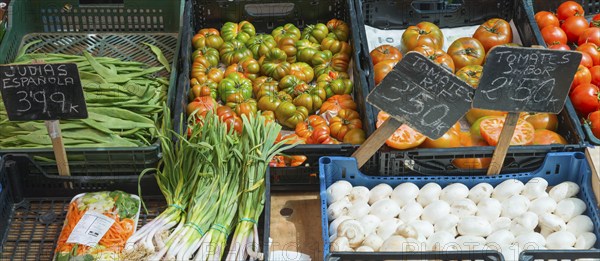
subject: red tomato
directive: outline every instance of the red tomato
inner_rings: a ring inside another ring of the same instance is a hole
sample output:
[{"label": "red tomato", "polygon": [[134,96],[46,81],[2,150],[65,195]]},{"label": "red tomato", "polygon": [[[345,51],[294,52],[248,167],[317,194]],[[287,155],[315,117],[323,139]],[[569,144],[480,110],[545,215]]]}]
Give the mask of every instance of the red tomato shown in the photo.
[{"label": "red tomato", "polygon": [[600,103],[598,95],[599,90],[597,86],[592,84],[582,84],[574,88],[574,90],[570,93],[570,97],[574,107],[581,115],[586,116],[592,112],[600,109]]},{"label": "red tomato", "polygon": [[555,131],[558,129],[558,118],[556,114],[544,113],[531,113],[525,115],[525,120],[532,124],[535,130],[536,129],[545,129]]},{"label": "red tomato", "polygon": [[584,16],[585,14],[584,10],[580,4],[574,1],[567,1],[565,2],[564,2],[558,7],[557,12],[557,18],[562,21],[565,20],[570,17],[578,15],[579,16]]},{"label": "red tomato", "polygon": [[595,45],[600,46],[600,27],[592,27],[587,29],[580,35],[578,40],[578,44],[581,45],[587,42],[597,44]]},{"label": "red tomato", "polygon": [[589,54],[591,59],[593,63],[593,65],[600,65],[600,50],[599,46],[593,43],[589,42],[588,43],[584,43],[580,45],[577,47],[577,51],[583,52]]},{"label": "red tomato", "polygon": [[591,74],[591,83],[597,86],[600,86],[600,65],[596,65],[598,66],[594,66],[591,68],[589,70]]},{"label": "red tomato", "polygon": [[565,20],[561,26],[561,27],[566,34],[569,42],[578,42],[579,38],[580,34],[581,36],[585,30],[589,28],[589,25],[585,17],[579,16],[572,16]]},{"label": "red tomato", "polygon": [[568,45],[564,44],[560,44],[561,43],[557,44],[551,45],[547,48],[551,49],[558,50],[570,51],[571,49]]},{"label": "red tomato", "polygon": [[487,53],[492,47],[509,43],[511,43],[513,38],[512,31],[510,24],[506,21],[502,19],[496,18],[492,18],[477,28],[472,38],[479,40],[484,47]]},{"label": "red tomato", "polygon": [[458,168],[463,169],[485,169],[489,168],[491,162],[491,158],[457,158],[452,161],[453,165]]},{"label": "red tomato", "polygon": [[384,60],[394,60],[398,61],[401,60],[402,56],[401,52],[396,48],[390,45],[385,44],[387,45],[383,45],[379,46],[370,52],[370,56],[374,65],[375,65]]},{"label": "red tomato", "polygon": [[436,49],[430,46],[423,45],[415,48],[414,47],[413,51],[418,52],[422,54],[427,57],[435,63],[439,65],[453,73],[455,72],[455,66],[452,57],[442,50],[440,49]]},{"label": "red tomato", "polygon": [[570,91],[571,90],[572,91],[578,86],[582,84],[587,84],[591,83],[592,79],[592,76],[590,70],[586,67],[580,64],[574,76],[573,82],[572,82]]},{"label": "red tomato", "polygon": [[189,103],[186,109],[187,114],[190,115],[194,113],[197,115],[204,116],[210,111],[214,111],[218,105],[216,101],[212,97],[208,96],[205,96],[201,97],[196,97],[193,101]]},{"label": "red tomato", "polygon": [[[425,141],[426,137],[422,134],[404,124],[394,132],[392,136],[386,140],[386,144],[391,147],[397,149],[407,149],[414,148],[420,145]],[[376,127],[379,127],[390,115],[380,110],[377,119]]]},{"label": "red tomato", "polygon": [[590,22],[590,27],[600,27],[600,14],[596,14],[592,19]]},{"label": "red tomato", "polygon": [[592,67],[594,64],[593,65],[593,60],[591,56],[587,53],[581,52],[582,54],[582,58],[580,64],[588,68]]},{"label": "red tomato", "polygon": [[[480,126],[480,131],[482,136],[490,145],[495,146],[498,144],[499,137],[502,130],[505,119],[504,117],[498,117],[494,116],[485,119],[481,121]],[[510,145],[528,145],[532,143],[534,138],[534,128],[532,124],[524,120],[519,119],[514,133],[510,143]]]},{"label": "red tomato", "polygon": [[560,144],[567,144],[567,142],[565,138],[559,134],[553,131],[544,129],[537,129],[539,130],[535,130],[534,136],[533,145],[541,145]]},{"label": "red tomato", "polygon": [[588,119],[590,123],[590,126],[595,137],[600,139],[600,110],[598,111],[596,111],[589,114]]},{"label": "red tomato", "polygon": [[484,63],[485,53],[483,45],[476,39],[468,37],[464,37],[458,39],[454,41],[448,49],[448,53],[452,59],[456,69],[459,70],[464,67],[470,65],[480,65]]},{"label": "red tomato", "polygon": [[545,26],[541,31],[544,40],[547,45],[564,44],[566,44],[568,39],[566,34],[560,27],[550,26]]},{"label": "red tomato", "polygon": [[537,13],[536,13],[534,17],[538,26],[539,30],[549,25],[556,26],[560,26],[560,24],[558,18],[553,13],[546,11],[541,11]]},{"label": "red tomato", "polygon": [[393,70],[394,66],[396,65],[398,61],[394,60],[384,60],[377,63],[374,67],[374,76],[375,84],[378,85],[385,77],[389,72]]}]

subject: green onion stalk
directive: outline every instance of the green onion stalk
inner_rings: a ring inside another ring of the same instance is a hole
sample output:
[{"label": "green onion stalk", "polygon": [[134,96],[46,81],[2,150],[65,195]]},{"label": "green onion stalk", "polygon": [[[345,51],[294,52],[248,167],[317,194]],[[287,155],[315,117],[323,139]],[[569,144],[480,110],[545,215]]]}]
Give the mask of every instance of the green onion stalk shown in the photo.
[{"label": "green onion stalk", "polygon": [[[203,164],[198,164],[203,160],[202,156],[211,151],[211,146],[190,146],[186,139],[179,138],[175,142],[172,138],[174,134],[169,108],[164,105],[162,124],[158,136],[161,143],[162,156],[157,168],[150,168],[143,171],[140,176],[140,180],[146,173],[155,172],[157,183],[167,202],[167,208],[156,218],[145,225],[128,239],[124,259],[135,260],[143,259],[164,247],[164,237],[169,234],[176,227],[183,227],[186,219],[185,212],[199,178]],[[138,187],[140,196],[142,187]]]},{"label": "green onion stalk", "polygon": [[243,116],[243,125],[242,140],[247,140],[248,144],[248,149],[244,154],[244,161],[245,171],[241,181],[241,188],[242,193],[238,208],[238,219],[233,239],[226,260],[246,260],[250,253],[252,259],[256,258],[260,259],[257,229],[257,223],[264,209],[265,195],[265,176],[269,163],[275,155],[279,154],[284,150],[289,149],[295,145],[290,145],[284,146],[282,142],[276,143],[277,136],[281,129],[280,125],[273,122],[266,122],[264,117],[261,116],[247,119]]}]

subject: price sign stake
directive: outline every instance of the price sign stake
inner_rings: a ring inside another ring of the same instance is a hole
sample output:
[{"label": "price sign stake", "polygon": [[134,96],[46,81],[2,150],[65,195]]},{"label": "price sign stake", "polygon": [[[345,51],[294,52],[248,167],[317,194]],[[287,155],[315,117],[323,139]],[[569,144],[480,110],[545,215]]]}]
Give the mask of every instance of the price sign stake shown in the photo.
[{"label": "price sign stake", "polygon": [[473,108],[503,111],[509,111],[502,130],[487,175],[495,175],[500,173],[521,112],[559,113],[563,108],[567,98],[571,82],[580,62],[582,56],[579,52],[532,48],[498,46],[492,49],[487,56],[480,82],[474,97]]},{"label": "price sign stake", "polygon": [[470,109],[473,97],[474,89],[447,70],[419,53],[409,52],[367,97],[366,101],[380,110],[387,112],[390,116],[355,152],[352,156],[356,158],[360,168],[367,161],[402,124],[406,124],[425,135],[433,139],[440,138]]},{"label": "price sign stake", "polygon": [[52,143],[60,175],[70,175],[68,163],[58,120],[65,119],[84,119],[88,117],[86,105],[78,70],[76,64],[43,64],[37,63],[25,65],[0,65],[0,89],[9,120],[14,121],[23,121],[44,120]]}]

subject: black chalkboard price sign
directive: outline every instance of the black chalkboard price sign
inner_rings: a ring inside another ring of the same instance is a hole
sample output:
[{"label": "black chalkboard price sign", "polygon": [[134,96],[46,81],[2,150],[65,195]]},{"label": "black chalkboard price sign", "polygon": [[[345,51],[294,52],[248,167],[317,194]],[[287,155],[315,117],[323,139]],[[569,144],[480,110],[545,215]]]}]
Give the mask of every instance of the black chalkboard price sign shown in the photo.
[{"label": "black chalkboard price sign", "polygon": [[85,100],[76,64],[29,64],[27,65],[4,65],[0,66],[0,89],[9,120],[14,121],[47,120],[76,119],[88,118]]},{"label": "black chalkboard price sign", "polygon": [[474,91],[472,87],[426,57],[419,53],[409,52],[367,97],[367,101],[377,108],[388,113],[391,117],[377,129],[353,155],[357,160],[360,166],[366,162],[395,130],[404,123],[432,139],[437,139],[444,135],[471,107]]},{"label": "black chalkboard price sign", "polygon": [[480,82],[474,98],[473,107],[484,109],[514,112],[534,112],[559,113],[564,106],[573,77],[580,63],[582,54],[574,51],[564,51],[547,49],[497,46],[491,50],[486,60]]}]

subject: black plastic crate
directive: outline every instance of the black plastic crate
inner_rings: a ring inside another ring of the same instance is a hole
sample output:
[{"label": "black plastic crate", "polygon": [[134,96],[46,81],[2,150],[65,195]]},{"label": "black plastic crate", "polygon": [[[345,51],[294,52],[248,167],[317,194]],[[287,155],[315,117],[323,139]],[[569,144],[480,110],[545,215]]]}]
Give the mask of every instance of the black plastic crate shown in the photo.
[{"label": "black plastic crate", "polygon": [[[6,32],[0,46],[0,63],[11,63],[22,46],[36,40],[44,40],[30,48],[29,53],[34,51],[73,54],[81,54],[84,49],[96,56],[107,56],[132,61],[144,62],[154,66],[161,66],[153,53],[144,46],[143,41],[160,47],[171,66],[171,73],[161,72],[161,76],[169,78],[169,90],[166,103],[172,105],[175,101],[178,71],[180,67],[179,54],[183,24],[184,0],[162,1],[126,0],[21,0],[11,2],[8,12],[8,23]],[[156,166],[160,157],[160,144],[156,141],[149,146],[125,148],[121,147],[99,148],[66,148],[71,171],[100,174],[121,172],[122,174],[140,172],[146,168]],[[54,155],[51,147],[35,149],[1,149],[0,154],[26,153],[32,156],[44,167],[51,167],[54,163]]]},{"label": "black plastic crate", "polygon": [[[166,203],[157,185],[154,175],[150,173],[140,179],[138,175],[102,176],[76,176],[77,172],[71,174],[75,176],[62,176],[47,174],[42,168],[26,155],[5,155],[0,161],[0,260],[52,260],[58,238],[62,229],[69,203],[74,196],[81,193],[108,190],[119,190],[138,195],[138,178],[142,193],[142,198],[148,210],[147,214],[144,210],[140,213],[138,228],[155,218],[166,208]],[[259,237],[264,243],[261,248],[265,251],[265,256],[268,256],[268,240],[264,241],[269,235],[269,219],[263,217],[270,217],[270,183],[267,179],[266,187],[265,209],[258,226],[259,231],[263,232]]]},{"label": "black plastic crate", "polygon": [[[555,0],[521,0],[523,3],[530,27],[531,31],[530,33],[536,37],[532,40],[538,45],[547,46],[543,38],[540,30],[534,17],[536,12],[542,11],[544,10],[554,12],[563,1]],[[600,13],[600,0],[574,0],[581,4],[584,9],[586,18],[590,18],[594,15]],[[586,143],[587,142],[593,145],[600,145],[600,137],[595,137],[591,130],[589,125],[584,123],[583,128],[585,132]]]},{"label": "black plastic crate", "polygon": [[[421,5],[414,1],[403,0],[391,1],[369,0],[356,0],[357,19],[360,29],[367,25],[385,30],[394,29],[404,29],[421,21],[432,21],[442,28],[449,28],[478,25],[483,23],[490,18],[499,17],[509,21],[513,21],[522,42],[524,46],[530,46],[537,43],[533,34],[527,18],[526,9],[520,1],[487,0],[483,1],[467,1],[451,4],[446,1],[437,1],[435,5],[430,1],[422,1]],[[486,174],[486,169],[461,169],[452,164],[454,159],[465,158],[491,158],[495,147],[491,146],[466,147],[443,149],[435,149],[417,148],[403,151],[393,149],[385,145],[378,151],[378,169],[362,170],[366,173],[381,175],[462,175],[466,174],[477,175],[482,175]],[[569,144],[564,145],[510,146],[501,173],[536,170],[541,164],[548,152],[579,151],[584,147],[584,135],[571,102],[567,99],[564,109],[558,116],[559,120],[559,128],[557,132],[565,137]],[[362,60],[358,67],[362,75],[366,75],[370,91],[375,88],[373,66],[369,56],[369,48],[365,30],[361,30]],[[376,119],[378,110],[373,108],[370,117]]]},{"label": "black plastic crate", "polygon": [[[255,26],[257,33],[270,33],[275,27],[288,23],[293,23],[302,30],[305,25],[317,23],[325,23],[331,19],[336,18],[345,21],[351,28],[350,44],[353,49],[350,65],[354,84],[354,99],[357,103],[359,112],[363,121],[363,127],[368,136],[374,131],[374,123],[373,118],[366,116],[371,114],[372,107],[364,102],[368,93],[367,82],[356,65],[362,56],[359,41],[360,28],[356,20],[353,0],[298,0],[284,1],[270,0],[264,1],[256,0],[242,1],[214,0],[192,0],[193,14],[189,25],[191,29],[185,31],[182,41],[182,58],[185,62],[182,69],[182,74],[189,80],[192,47],[190,43],[193,36],[199,29],[212,27],[219,28],[227,21],[237,21],[247,20]],[[325,155],[349,155],[359,146],[341,143],[340,145],[299,145],[292,150],[284,152],[289,155],[306,155],[308,167],[271,168],[272,181],[282,184],[315,186],[318,182],[310,178],[310,174],[317,173],[319,157]],[[185,81],[179,88],[176,106],[186,107],[188,100],[189,81]]]}]

